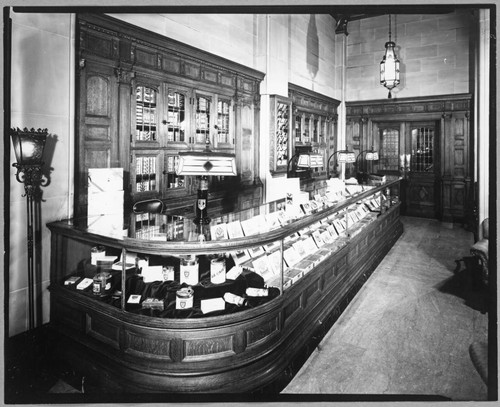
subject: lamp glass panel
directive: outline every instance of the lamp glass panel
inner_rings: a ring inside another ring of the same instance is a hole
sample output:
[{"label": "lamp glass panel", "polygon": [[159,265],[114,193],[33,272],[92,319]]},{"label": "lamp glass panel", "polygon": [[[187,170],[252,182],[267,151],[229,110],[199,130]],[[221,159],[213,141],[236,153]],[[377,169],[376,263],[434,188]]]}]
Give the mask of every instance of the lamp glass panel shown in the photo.
[{"label": "lamp glass panel", "polygon": [[310,168],[320,168],[324,166],[323,161],[323,156],[319,154],[311,154],[310,159]]},{"label": "lamp glass panel", "polygon": [[347,161],[347,153],[345,152],[339,152],[338,159],[338,163],[346,163]]},{"label": "lamp glass panel", "polygon": [[300,154],[298,158],[297,165],[297,167],[308,168],[310,168],[311,161],[310,158],[311,158],[309,154]]},{"label": "lamp glass panel", "polygon": [[355,161],[355,156],[354,152],[350,152],[346,153],[346,162],[349,163],[354,163]]},{"label": "lamp glass panel", "polygon": [[46,141],[47,133],[23,132],[18,132],[14,133],[11,133],[12,140],[14,147],[17,163],[21,165],[36,165],[41,164],[43,152]]},{"label": "lamp glass panel", "polygon": [[233,176],[237,175],[235,157],[231,155],[211,155],[203,154],[199,155],[193,154],[179,154],[179,164],[176,170],[178,175],[216,175]]}]

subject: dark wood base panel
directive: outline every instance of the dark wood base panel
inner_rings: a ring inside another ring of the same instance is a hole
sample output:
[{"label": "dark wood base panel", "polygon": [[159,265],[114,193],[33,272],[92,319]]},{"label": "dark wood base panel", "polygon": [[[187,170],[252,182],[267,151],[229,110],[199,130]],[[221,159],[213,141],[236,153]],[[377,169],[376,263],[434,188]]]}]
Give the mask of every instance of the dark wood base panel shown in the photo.
[{"label": "dark wood base panel", "polygon": [[340,313],[340,304],[351,298],[354,287],[365,281],[402,233],[402,227],[399,217],[399,205],[396,205],[354,236],[345,247],[334,253],[275,300],[256,308],[224,316],[179,320],[150,318],[125,312],[117,308],[93,301],[85,296],[75,295],[59,286],[51,285],[51,326],[62,335],[56,353],[89,377],[95,379],[110,392],[154,393],[158,392],[239,393],[256,391],[277,379],[307,342],[315,329],[334,313]]}]

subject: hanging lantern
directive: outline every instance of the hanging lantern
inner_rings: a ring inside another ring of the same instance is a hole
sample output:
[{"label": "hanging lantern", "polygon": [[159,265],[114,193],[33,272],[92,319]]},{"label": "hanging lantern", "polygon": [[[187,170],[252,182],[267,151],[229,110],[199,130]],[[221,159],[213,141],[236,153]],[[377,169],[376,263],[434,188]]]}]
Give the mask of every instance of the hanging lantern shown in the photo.
[{"label": "hanging lantern", "polygon": [[399,61],[395,53],[395,48],[396,44],[391,40],[391,17],[389,14],[389,41],[385,43],[386,50],[382,60],[380,63],[380,83],[389,90],[388,98],[392,98],[391,91],[394,88],[400,83]]}]

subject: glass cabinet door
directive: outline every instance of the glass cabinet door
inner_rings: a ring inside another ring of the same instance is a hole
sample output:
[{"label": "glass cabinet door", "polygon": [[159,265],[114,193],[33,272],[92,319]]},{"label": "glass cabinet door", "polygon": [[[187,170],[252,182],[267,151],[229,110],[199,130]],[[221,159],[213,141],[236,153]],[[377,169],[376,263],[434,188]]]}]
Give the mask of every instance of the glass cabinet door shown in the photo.
[{"label": "glass cabinet door", "polygon": [[185,177],[176,173],[176,170],[179,164],[179,158],[178,154],[166,154],[165,159],[165,167],[164,174],[166,178],[165,181],[165,189],[179,189],[185,187]]},{"label": "glass cabinet door", "polygon": [[166,114],[167,116],[166,120],[167,132],[167,143],[176,142],[183,142],[187,141],[185,136],[186,132],[186,94],[172,88],[168,88],[167,93],[167,110]]},{"label": "glass cabinet door", "polygon": [[208,136],[210,140],[211,118],[211,107],[212,101],[210,97],[204,95],[196,94],[194,102],[194,115],[195,119],[194,130],[195,128],[194,134],[195,140],[193,141],[197,144],[204,144]]},{"label": "glass cabinet door", "polygon": [[158,98],[158,90],[148,86],[138,85],[135,89],[135,142],[158,142],[158,108],[157,104]]},{"label": "glass cabinet door", "polygon": [[217,119],[216,128],[217,132],[216,141],[217,144],[230,144],[234,145],[234,136],[231,132],[231,118],[230,114],[231,110],[231,100],[219,97],[217,101]]},{"label": "glass cabinet door", "polygon": [[133,167],[135,171],[133,190],[135,194],[144,194],[149,196],[157,192],[158,186],[159,159],[158,154],[152,153],[151,154],[145,153],[144,154],[136,155],[134,160]]}]

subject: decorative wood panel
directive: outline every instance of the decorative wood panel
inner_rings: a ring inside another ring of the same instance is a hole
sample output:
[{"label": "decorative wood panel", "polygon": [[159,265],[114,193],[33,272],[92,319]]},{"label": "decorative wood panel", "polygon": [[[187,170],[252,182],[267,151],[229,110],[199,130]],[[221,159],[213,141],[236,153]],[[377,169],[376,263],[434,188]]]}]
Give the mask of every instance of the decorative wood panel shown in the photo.
[{"label": "decorative wood panel", "polygon": [[284,319],[285,323],[289,320],[291,316],[293,316],[295,312],[299,310],[301,306],[301,302],[300,295],[296,297],[291,301],[286,306],[284,310]]},{"label": "decorative wood panel", "polygon": [[248,347],[255,346],[279,331],[279,319],[277,315],[276,317],[266,322],[259,326],[249,330],[246,332],[247,344]]},{"label": "decorative wood panel", "polygon": [[315,294],[319,292],[320,290],[320,279],[317,279],[307,287],[304,292],[304,308],[306,308],[307,307],[309,303],[315,303],[316,301]]},{"label": "decorative wood panel", "polygon": [[138,334],[131,332],[127,332],[126,337],[126,343],[125,352],[141,358],[148,358],[163,359],[166,361],[170,361],[170,340],[146,336],[142,333]]},{"label": "decorative wood panel", "polygon": [[224,337],[212,338],[193,340],[184,340],[184,361],[207,360],[211,358],[219,358],[224,354],[228,356],[234,353],[232,343],[233,345],[233,340],[232,336],[226,336]]},{"label": "decorative wood panel", "polygon": [[96,316],[87,314],[86,319],[86,331],[87,335],[96,339],[114,348],[119,349],[119,338],[120,330],[119,326],[115,325],[110,321],[101,317]]}]

